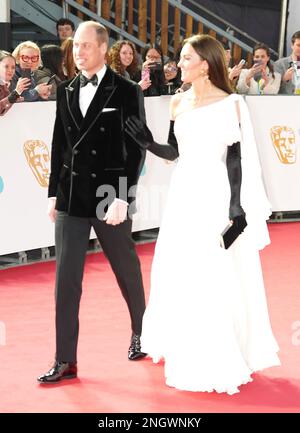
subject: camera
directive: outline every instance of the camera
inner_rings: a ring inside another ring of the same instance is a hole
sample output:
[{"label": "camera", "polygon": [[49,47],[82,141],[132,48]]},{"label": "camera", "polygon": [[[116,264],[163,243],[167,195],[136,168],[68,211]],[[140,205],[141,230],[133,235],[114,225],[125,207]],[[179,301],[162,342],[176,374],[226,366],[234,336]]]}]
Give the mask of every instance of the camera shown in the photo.
[{"label": "camera", "polygon": [[152,62],[148,64],[149,69],[152,71],[161,70],[162,68],[162,63],[160,62]]},{"label": "camera", "polygon": [[31,70],[30,68],[26,68],[21,70],[21,74],[22,78],[27,78],[31,79]]},{"label": "camera", "polygon": [[[262,78],[262,73],[263,72],[259,71],[255,73],[253,77],[255,81],[259,82]],[[259,59],[260,60],[254,60],[254,66],[261,66],[263,63],[263,61]]]}]

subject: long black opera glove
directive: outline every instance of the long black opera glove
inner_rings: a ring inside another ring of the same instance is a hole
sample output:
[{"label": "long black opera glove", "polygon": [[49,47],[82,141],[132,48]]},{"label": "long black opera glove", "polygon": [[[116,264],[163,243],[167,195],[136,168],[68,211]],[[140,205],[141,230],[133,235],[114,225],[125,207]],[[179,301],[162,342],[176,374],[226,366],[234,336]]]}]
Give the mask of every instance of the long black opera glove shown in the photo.
[{"label": "long black opera glove", "polygon": [[150,151],[157,156],[172,161],[179,157],[178,146],[176,138],[174,132],[174,121],[170,121],[170,125],[168,139],[168,144],[160,144],[155,142],[153,138],[152,134],[146,124],[141,121],[135,116],[131,116],[126,122],[125,132],[132,137],[132,138],[142,149],[146,149]]},{"label": "long black opera glove", "polygon": [[237,142],[227,148],[227,152],[226,163],[229,182],[230,183],[231,195],[229,211],[229,218],[234,221],[235,224],[238,224],[244,220],[245,220],[245,213],[240,203],[240,195],[242,178],[241,157],[240,142]]}]

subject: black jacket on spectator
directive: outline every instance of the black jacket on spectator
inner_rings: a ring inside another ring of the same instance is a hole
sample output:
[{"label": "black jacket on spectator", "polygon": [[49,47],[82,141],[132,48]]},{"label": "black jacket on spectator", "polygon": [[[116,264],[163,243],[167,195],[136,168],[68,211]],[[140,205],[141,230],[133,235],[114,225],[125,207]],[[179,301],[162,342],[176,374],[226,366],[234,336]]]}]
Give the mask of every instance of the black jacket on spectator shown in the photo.
[{"label": "black jacket on spectator", "polygon": [[[145,158],[145,150],[141,149],[124,131],[125,122],[129,116],[134,115],[145,122],[145,113],[141,88],[135,83],[123,78],[108,68],[101,82],[84,118],[82,116],[79,105],[79,99],[80,79],[79,75],[73,79],[62,83],[57,89],[57,112],[52,144],[51,171],[48,195],[52,197],[57,197],[56,210],[67,211],[69,215],[81,217],[96,217],[96,206],[104,197],[96,197],[96,189],[102,185],[112,185],[116,191],[116,197],[131,202],[135,200],[135,191],[130,197],[125,196],[131,187],[137,184]],[[124,177],[128,180],[126,190],[119,189],[119,177]],[[113,196],[108,205],[114,200]]]},{"label": "black jacket on spectator", "polygon": [[[163,95],[168,93],[167,87],[165,84],[165,78],[164,74],[163,69],[156,70],[154,71],[150,69],[150,74],[151,86],[147,89],[143,91],[144,96],[158,96]],[[141,71],[138,71],[134,79],[135,82],[139,82],[141,79]]]},{"label": "black jacket on spectator", "polygon": [[[34,78],[37,84],[45,83],[48,84],[49,79],[54,75],[52,71],[49,69],[45,67],[41,67],[34,72]],[[57,87],[62,81],[56,74],[51,81],[50,83],[52,87],[51,88],[51,92],[49,98],[48,96],[48,100],[56,100]]]},{"label": "black jacket on spectator", "polygon": [[[40,101],[44,99],[40,98],[39,94],[36,89],[35,91],[36,83],[34,78],[34,74],[32,71],[31,76],[31,83],[30,87],[26,90],[22,92],[22,98],[23,96],[25,102],[29,102]],[[15,74],[12,80],[10,88],[13,90],[15,89],[18,81],[18,79],[22,77],[22,70],[19,65],[16,65],[16,69]]]}]

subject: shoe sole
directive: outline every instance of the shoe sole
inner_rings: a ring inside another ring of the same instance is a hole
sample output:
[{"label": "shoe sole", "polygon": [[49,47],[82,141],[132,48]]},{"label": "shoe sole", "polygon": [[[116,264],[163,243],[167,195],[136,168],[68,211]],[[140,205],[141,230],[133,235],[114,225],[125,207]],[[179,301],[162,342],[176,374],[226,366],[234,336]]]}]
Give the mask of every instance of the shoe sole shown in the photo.
[{"label": "shoe sole", "polygon": [[142,354],[137,355],[134,357],[128,357],[128,360],[133,361],[137,360],[142,359],[148,355],[145,353]]},{"label": "shoe sole", "polygon": [[62,380],[69,379],[77,378],[77,375],[73,374],[74,375],[68,375],[64,376],[57,380],[53,381],[41,381],[38,379],[36,380],[40,383],[39,384],[47,385],[56,384],[62,381]]}]

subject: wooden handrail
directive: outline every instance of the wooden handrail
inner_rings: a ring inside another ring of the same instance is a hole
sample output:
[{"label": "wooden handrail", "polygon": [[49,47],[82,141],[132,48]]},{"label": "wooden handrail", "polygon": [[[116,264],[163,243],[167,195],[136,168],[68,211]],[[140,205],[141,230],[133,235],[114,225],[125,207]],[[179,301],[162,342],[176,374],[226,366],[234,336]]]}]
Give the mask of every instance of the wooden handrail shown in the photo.
[{"label": "wooden handrail", "polygon": [[[159,39],[162,47],[163,53],[168,56],[172,50],[173,55],[178,49],[183,39],[197,33],[202,34],[208,34],[217,39],[216,26],[212,29],[198,20],[193,12],[193,16],[179,9],[180,6],[176,7],[176,2],[171,2],[167,0],[160,0],[162,9],[158,10],[158,0],[138,0],[138,31],[134,23],[134,4],[133,0],[127,0],[125,3],[125,17],[123,15],[124,0],[101,0],[101,17],[121,28],[130,34],[138,38],[145,43],[154,43]],[[252,58],[251,53],[243,51],[237,43],[232,43],[232,55],[234,63],[238,63],[242,56],[250,63]],[[77,4],[87,6],[92,12],[96,12],[97,8],[97,0],[77,0]],[[78,17],[84,19],[82,11],[77,11]],[[148,28],[148,15],[150,15],[150,24]]]}]

